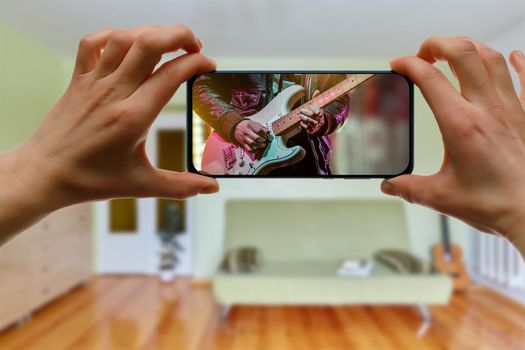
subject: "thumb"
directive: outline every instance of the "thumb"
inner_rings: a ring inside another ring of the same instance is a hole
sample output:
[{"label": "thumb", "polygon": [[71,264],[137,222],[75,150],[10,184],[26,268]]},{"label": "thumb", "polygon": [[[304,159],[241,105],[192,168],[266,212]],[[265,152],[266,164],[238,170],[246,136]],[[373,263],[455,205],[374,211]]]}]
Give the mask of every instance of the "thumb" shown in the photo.
[{"label": "thumb", "polygon": [[524,107],[525,105],[525,56],[520,50],[516,50],[510,53],[510,61],[512,65],[517,73],[519,77],[521,88],[521,92],[520,99]]},{"label": "thumb", "polygon": [[155,169],[151,183],[153,193],[150,195],[157,197],[175,199],[180,200],[200,194],[209,194],[217,192],[219,189],[219,183],[213,178],[186,172],[178,172],[161,169]]},{"label": "thumb", "polygon": [[381,191],[388,195],[397,196],[409,202],[429,206],[433,206],[434,203],[431,203],[433,196],[432,190],[435,186],[433,184],[435,175],[428,176],[412,175],[403,175],[390,179],[385,179],[381,184]]},{"label": "thumb", "polygon": [[313,94],[312,93],[312,98],[314,98],[320,95],[320,90],[315,90]]}]

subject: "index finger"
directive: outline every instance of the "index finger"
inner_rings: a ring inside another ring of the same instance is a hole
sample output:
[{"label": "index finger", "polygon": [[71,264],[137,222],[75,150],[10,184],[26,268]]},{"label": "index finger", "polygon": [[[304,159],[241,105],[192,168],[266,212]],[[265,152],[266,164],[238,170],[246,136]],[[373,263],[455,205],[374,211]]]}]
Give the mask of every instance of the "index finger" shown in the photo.
[{"label": "index finger", "polygon": [[74,71],[74,75],[87,73],[94,69],[100,56],[101,50],[106,44],[110,36],[115,30],[111,28],[107,28],[86,35],[80,39]]},{"label": "index finger", "polygon": [[179,56],[165,63],[158,69],[143,83],[139,87],[129,98],[135,100],[136,105],[145,113],[144,118],[145,122],[149,125],[156,117],[163,107],[165,106],[181,84],[193,76],[211,71],[216,68],[215,62],[209,58],[199,53],[192,53]]},{"label": "index finger", "polygon": [[269,132],[269,131],[266,127],[259,123],[255,122],[256,123],[250,124],[252,130],[258,134],[264,136],[266,136]]},{"label": "index finger", "polygon": [[443,127],[460,121],[463,116],[458,117],[454,111],[458,106],[467,104],[466,100],[460,95],[441,71],[426,61],[416,56],[407,56],[393,59],[390,63],[393,70],[410,78],[420,89],[424,97],[434,114],[442,133],[447,132],[448,127]]},{"label": "index finger", "polygon": [[447,61],[455,74],[460,85],[462,94],[467,100],[482,103],[486,103],[489,97],[493,97],[495,94],[492,84],[475,44],[470,40],[464,38],[454,37],[431,37],[423,42],[417,54],[417,56],[431,63],[441,60]]},{"label": "index finger", "polygon": [[182,49],[189,53],[195,53],[200,51],[202,43],[189,28],[179,25],[174,26],[159,28],[149,30],[139,35],[126,55],[122,63],[118,69],[119,72],[127,83],[134,83],[137,85],[143,82],[152,72],[159,61],[163,54]]}]

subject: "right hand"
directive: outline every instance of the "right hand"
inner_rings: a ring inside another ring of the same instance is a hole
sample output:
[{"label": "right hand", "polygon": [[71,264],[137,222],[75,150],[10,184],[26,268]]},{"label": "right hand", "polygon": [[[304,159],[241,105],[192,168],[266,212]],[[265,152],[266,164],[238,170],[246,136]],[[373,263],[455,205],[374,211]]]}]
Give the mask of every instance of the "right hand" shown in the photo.
[{"label": "right hand", "polygon": [[[392,69],[411,78],[420,89],[434,114],[443,137],[444,147],[444,161],[438,172],[430,176],[404,175],[384,181],[381,188],[384,193],[398,196],[408,201],[424,205],[446,214],[456,217],[481,230],[506,236],[525,257],[525,189],[523,185],[525,177],[525,97],[523,93],[520,100],[515,91],[504,56],[478,42],[467,38],[433,37],[423,43],[417,55],[398,58],[391,62]],[[459,93],[443,74],[431,64],[438,60],[447,60],[461,87]],[[525,57],[516,51],[511,54],[510,60],[520,77],[522,88],[525,83]]]},{"label": "right hand", "polygon": [[267,147],[268,143],[269,130],[261,124],[247,119],[238,123],[235,129],[234,134],[235,140],[246,150],[254,153],[259,152],[263,150]]}]

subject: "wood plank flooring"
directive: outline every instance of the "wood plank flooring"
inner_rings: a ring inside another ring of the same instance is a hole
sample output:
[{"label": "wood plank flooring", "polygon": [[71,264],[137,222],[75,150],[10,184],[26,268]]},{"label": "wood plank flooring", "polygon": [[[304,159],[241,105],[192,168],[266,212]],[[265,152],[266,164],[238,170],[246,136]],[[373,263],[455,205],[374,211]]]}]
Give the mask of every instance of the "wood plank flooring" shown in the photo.
[{"label": "wood plank flooring", "polygon": [[214,302],[209,286],[192,284],[190,279],[181,278],[171,285],[161,284],[155,277],[133,276],[94,277],[87,285],[78,288],[37,312],[30,321],[21,326],[14,326],[0,333],[0,349],[33,349],[37,350],[90,349],[203,349],[268,350],[379,349],[525,349],[525,307],[483,287],[476,287],[461,295],[456,295],[447,307],[431,307],[433,323],[425,335],[418,337],[417,332],[422,320],[416,310],[410,307],[264,307],[242,306],[233,308],[228,321],[222,323],[218,320],[220,309]]}]

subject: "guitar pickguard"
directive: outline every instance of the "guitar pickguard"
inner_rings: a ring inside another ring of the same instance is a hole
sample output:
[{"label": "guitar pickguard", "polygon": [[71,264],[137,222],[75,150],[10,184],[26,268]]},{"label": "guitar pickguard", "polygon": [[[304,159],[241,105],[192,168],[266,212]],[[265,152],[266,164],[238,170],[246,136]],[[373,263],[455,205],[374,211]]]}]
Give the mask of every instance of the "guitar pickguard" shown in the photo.
[{"label": "guitar pickguard", "polygon": [[304,90],[301,86],[295,85],[286,89],[269,103],[263,110],[250,117],[250,119],[267,127],[269,131],[269,142],[267,147],[262,154],[253,154],[234,144],[228,142],[221,137],[218,133],[214,132],[209,136],[203,153],[202,164],[202,172],[212,175],[257,175],[266,174],[273,169],[286,166],[297,162],[304,157],[305,152],[303,148],[299,146],[289,147],[286,144],[288,138],[297,133],[300,128],[292,130],[285,135],[276,135],[272,129],[272,121],[282,117],[288,113],[295,102],[303,96]]}]

